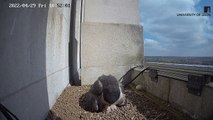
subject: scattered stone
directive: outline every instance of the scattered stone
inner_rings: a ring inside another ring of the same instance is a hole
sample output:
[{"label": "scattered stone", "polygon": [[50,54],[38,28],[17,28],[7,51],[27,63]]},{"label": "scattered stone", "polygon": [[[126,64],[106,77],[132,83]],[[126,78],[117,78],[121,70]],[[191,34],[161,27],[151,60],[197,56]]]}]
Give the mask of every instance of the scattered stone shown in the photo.
[{"label": "scattered stone", "polygon": [[161,120],[181,120],[181,119],[177,117],[171,112],[160,107],[152,101],[145,97],[145,95],[141,96],[139,96],[136,92],[129,89],[124,90],[127,97],[127,103],[125,106],[119,107],[115,110],[108,113],[105,111],[97,113],[93,113],[85,110],[85,100],[83,95],[89,90],[90,86],[68,86],[63,92],[58,99],[55,104],[50,111],[46,119],[47,120],[97,120],[101,119],[102,120],[154,120],[152,119]]}]

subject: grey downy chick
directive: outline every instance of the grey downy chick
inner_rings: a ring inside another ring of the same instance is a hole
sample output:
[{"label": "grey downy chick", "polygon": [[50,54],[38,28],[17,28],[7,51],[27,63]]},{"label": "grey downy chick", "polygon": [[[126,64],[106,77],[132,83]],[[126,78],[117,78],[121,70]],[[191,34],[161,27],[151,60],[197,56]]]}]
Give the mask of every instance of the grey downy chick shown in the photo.
[{"label": "grey downy chick", "polygon": [[105,107],[107,110],[107,112],[109,112],[117,108],[116,106],[121,106],[125,105],[125,102],[126,100],[124,92],[123,87],[121,84],[114,76],[110,75],[106,76],[107,75],[102,75],[97,79],[91,87],[88,93],[87,93],[88,103],[87,103],[89,107],[91,112],[94,112],[103,111]]}]

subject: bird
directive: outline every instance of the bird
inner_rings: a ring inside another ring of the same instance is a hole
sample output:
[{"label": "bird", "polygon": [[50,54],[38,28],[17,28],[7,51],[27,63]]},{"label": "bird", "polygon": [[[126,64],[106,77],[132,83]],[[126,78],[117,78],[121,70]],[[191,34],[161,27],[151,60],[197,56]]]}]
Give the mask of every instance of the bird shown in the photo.
[{"label": "bird", "polygon": [[124,92],[123,86],[114,76],[110,75],[103,75],[99,77],[98,78],[91,87],[89,91],[86,94],[86,103],[88,107],[89,111],[94,112],[98,112],[102,111],[106,109],[108,113],[109,112],[110,112],[116,109],[117,109],[117,105],[119,107],[125,105],[126,101],[126,98]]}]

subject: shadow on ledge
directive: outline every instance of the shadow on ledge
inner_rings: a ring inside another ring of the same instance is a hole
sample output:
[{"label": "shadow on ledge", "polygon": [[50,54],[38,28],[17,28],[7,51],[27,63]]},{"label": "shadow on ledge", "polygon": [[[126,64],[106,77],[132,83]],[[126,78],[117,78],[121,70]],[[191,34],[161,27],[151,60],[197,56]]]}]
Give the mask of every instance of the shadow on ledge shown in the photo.
[{"label": "shadow on ledge", "polygon": [[48,115],[45,120],[63,120],[61,118],[56,115],[56,113],[50,110],[48,114]]}]

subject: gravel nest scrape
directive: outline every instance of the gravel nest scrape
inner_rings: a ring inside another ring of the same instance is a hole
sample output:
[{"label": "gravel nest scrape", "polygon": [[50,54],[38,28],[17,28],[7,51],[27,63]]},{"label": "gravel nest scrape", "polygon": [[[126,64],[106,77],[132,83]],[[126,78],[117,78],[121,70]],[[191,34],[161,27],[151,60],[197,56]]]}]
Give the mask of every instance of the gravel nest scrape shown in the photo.
[{"label": "gravel nest scrape", "polygon": [[108,113],[104,111],[102,112],[97,113],[93,113],[89,112],[84,109],[84,94],[89,90],[90,86],[72,86],[66,88],[57,100],[55,104],[51,110],[50,111],[46,119],[47,120],[85,120],[89,119],[100,120],[100,119],[107,120],[112,120],[110,119],[119,120],[180,120],[180,118],[179,118],[169,111],[160,107],[156,104],[145,97],[144,95],[140,96],[134,91],[129,89],[124,90],[127,97],[127,104],[124,106],[120,107],[116,110],[112,112]]}]

